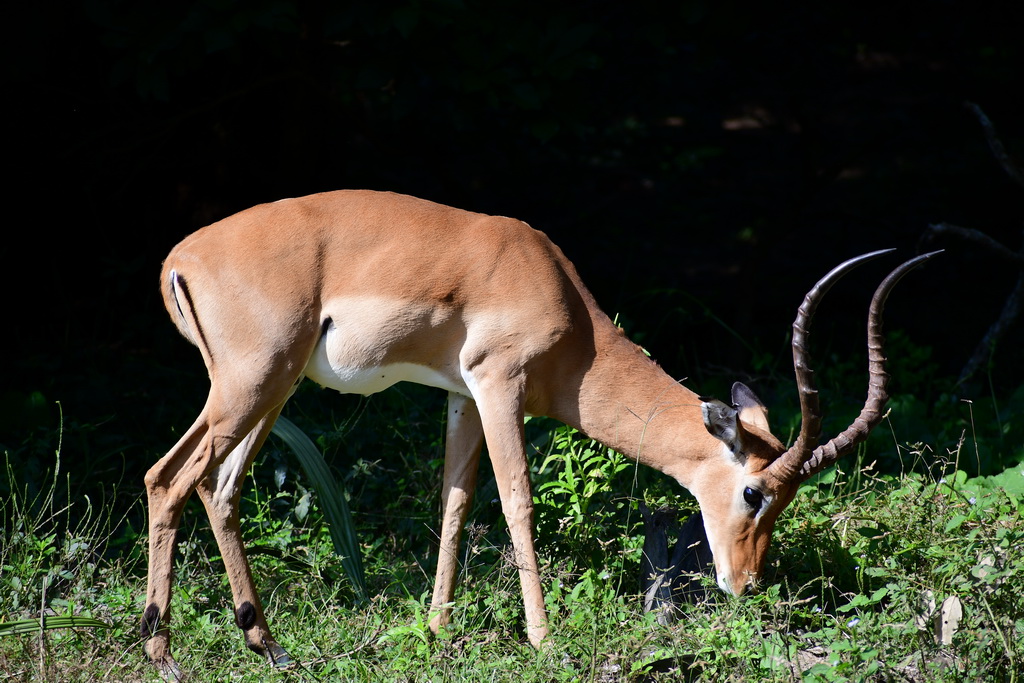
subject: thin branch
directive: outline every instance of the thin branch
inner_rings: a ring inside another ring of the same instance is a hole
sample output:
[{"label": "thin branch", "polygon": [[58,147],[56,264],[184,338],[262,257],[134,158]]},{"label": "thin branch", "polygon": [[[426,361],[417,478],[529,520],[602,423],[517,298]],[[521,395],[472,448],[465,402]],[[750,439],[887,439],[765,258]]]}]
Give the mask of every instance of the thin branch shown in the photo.
[{"label": "thin branch", "polygon": [[989,250],[995,255],[1013,264],[1024,267],[1024,252],[1014,252],[998,241],[983,232],[974,229],[966,228],[943,222],[930,225],[929,228],[932,233],[938,235],[950,235],[976,244]]},{"label": "thin branch", "polygon": [[1024,174],[1010,158],[1005,148],[995,132],[993,124],[977,104],[966,101],[965,106],[973,112],[981,125],[990,149],[1004,171],[1020,186],[1024,188]]},{"label": "thin branch", "polygon": [[958,380],[958,384],[965,382],[990,358],[1000,339],[1006,331],[1016,320],[1019,315],[1024,304],[1024,273],[1018,280],[1014,290],[1007,299],[999,317],[990,327],[975,349],[962,371]]}]

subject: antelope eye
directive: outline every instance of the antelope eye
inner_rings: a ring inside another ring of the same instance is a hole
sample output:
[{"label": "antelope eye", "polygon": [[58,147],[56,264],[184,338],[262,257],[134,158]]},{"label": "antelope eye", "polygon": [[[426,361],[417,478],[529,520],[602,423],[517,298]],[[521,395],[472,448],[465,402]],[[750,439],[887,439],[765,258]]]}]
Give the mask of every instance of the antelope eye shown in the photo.
[{"label": "antelope eye", "polygon": [[750,487],[744,488],[743,496],[745,501],[752,509],[755,512],[759,511],[763,503],[763,495],[760,491]]}]

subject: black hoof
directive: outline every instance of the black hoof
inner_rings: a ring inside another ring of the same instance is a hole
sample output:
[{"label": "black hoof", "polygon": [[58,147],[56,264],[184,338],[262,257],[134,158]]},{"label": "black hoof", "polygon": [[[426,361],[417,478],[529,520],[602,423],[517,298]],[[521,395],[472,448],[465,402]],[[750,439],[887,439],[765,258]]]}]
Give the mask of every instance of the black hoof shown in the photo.
[{"label": "black hoof", "polygon": [[291,666],[294,662],[285,649],[276,643],[268,643],[265,652],[267,660],[274,666],[278,668],[285,668]]},{"label": "black hoof", "polygon": [[185,680],[185,676],[176,661],[170,655],[152,660],[152,664],[157,670],[161,678],[165,681],[177,683]]}]

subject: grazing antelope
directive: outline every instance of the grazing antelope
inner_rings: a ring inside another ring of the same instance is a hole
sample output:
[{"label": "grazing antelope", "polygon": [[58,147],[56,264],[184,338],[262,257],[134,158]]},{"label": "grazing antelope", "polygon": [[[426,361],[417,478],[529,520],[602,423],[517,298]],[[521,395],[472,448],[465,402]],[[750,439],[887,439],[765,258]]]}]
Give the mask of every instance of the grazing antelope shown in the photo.
[{"label": "grazing antelope", "polygon": [[868,316],[869,394],[860,416],[847,430],[819,447],[819,404],[806,354],[807,331],[817,304],[832,284],[852,267],[887,252],[868,253],[839,265],[809,291],[794,323],[793,351],[802,413],[800,434],[789,450],[769,432],[765,405],[743,384],[734,385],[730,404],[701,398],[671,378],[624,335],[599,308],[564,254],[542,233],[517,220],[471,213],[403,195],[365,191],[339,191],[257,206],[199,230],[174,247],[163,266],[161,284],[165,305],[179,331],[199,348],[212,381],[207,402],[191,429],[146,475],[149,509],[149,575],[142,629],[148,655],[166,677],[180,675],[170,651],[169,610],[175,537],[185,501],[197,490],[208,514],[231,584],[237,622],[249,647],[280,666],[290,658],[271,634],[248,565],[240,533],[238,503],[244,475],[284,405],[304,376],[340,392],[371,394],[406,380],[449,391],[440,545],[430,625],[435,632],[449,621],[457,568],[457,548],[473,494],[482,444],[486,441],[519,568],[529,643],[539,647],[548,631],[533,535],[533,507],[524,435],[524,414],[552,416],[631,458],[673,477],[699,501],[721,589],[738,596],[758,581],[776,519],[793,497],[800,483],[851,450],[877,424],[887,400],[881,322],[884,301],[897,280],[931,255],[911,259],[888,276],[874,295]]}]

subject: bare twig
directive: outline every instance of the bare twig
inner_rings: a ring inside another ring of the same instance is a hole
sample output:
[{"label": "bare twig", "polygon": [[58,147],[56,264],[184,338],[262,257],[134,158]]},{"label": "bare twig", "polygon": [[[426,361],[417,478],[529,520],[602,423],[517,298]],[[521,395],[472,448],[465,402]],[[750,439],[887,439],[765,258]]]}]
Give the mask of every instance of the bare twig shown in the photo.
[{"label": "bare twig", "polygon": [[930,232],[935,235],[942,235],[953,236],[966,241],[972,242],[987,249],[993,254],[1018,266],[1024,266],[1024,252],[1015,252],[988,235],[977,230],[958,226],[943,222],[929,225]]},{"label": "bare twig", "polygon": [[1013,163],[1001,141],[996,134],[993,125],[987,116],[977,104],[967,101],[964,105],[976,115],[982,128],[991,151],[1005,172],[1020,186],[1024,188],[1024,174],[1017,165]]},{"label": "bare twig", "polygon": [[[1015,322],[1024,306],[1024,245],[1016,252],[983,232],[942,222],[930,225],[924,239],[940,235],[953,237],[980,246],[993,255],[1021,269],[1021,273],[998,318],[989,328],[972,353],[960,374],[958,384],[965,382],[977,372],[991,357],[1000,339],[1009,327]],[[1013,162],[995,131],[992,122],[977,104],[965,101],[965,107],[974,113],[980,124],[992,154],[1003,169],[1019,186],[1024,187],[1024,172]]]},{"label": "bare twig", "polygon": [[1018,279],[1016,286],[1006,301],[999,317],[991,326],[978,344],[961,373],[957,383],[962,383],[968,379],[987,361],[1000,339],[1006,331],[1015,321],[1019,315],[1024,301],[1024,273]]},{"label": "bare twig", "polygon": [[43,575],[40,603],[40,625],[39,646],[40,668],[40,674],[45,679],[45,652],[46,612],[45,613],[46,603],[47,575]]}]

